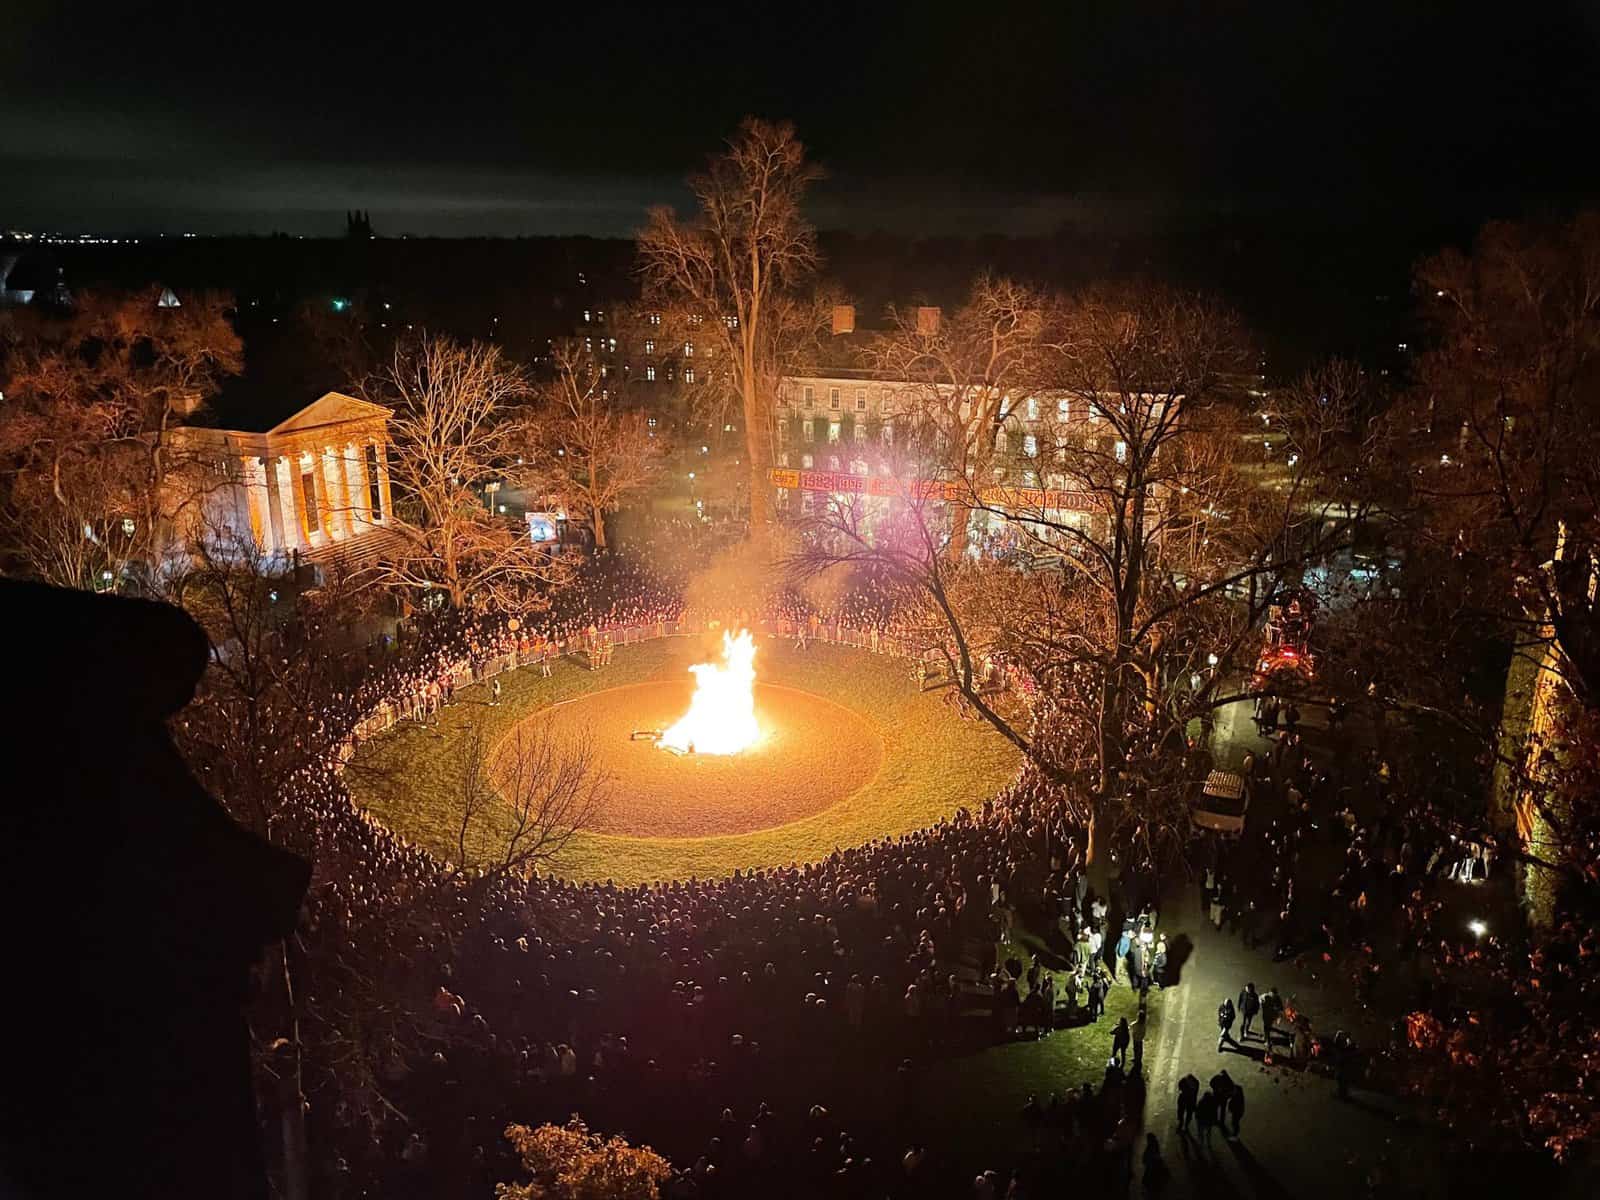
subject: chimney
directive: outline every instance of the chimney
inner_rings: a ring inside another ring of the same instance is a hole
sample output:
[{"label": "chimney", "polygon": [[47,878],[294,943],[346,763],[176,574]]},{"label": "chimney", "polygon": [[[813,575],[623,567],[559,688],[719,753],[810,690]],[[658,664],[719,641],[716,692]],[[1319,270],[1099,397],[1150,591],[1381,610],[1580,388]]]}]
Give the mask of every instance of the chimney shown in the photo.
[{"label": "chimney", "polygon": [[936,335],[939,331],[941,319],[941,308],[935,306],[929,307],[925,306],[917,309],[916,331],[919,335],[928,336]]},{"label": "chimney", "polygon": [[855,310],[853,305],[834,305],[832,316],[832,331],[833,335],[852,334],[855,330]]}]

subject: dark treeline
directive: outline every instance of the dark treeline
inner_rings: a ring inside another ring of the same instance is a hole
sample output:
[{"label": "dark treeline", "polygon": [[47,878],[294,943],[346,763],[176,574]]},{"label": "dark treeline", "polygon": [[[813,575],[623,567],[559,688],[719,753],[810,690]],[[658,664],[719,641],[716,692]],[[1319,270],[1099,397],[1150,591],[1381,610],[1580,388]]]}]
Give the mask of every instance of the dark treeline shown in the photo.
[{"label": "dark treeline", "polygon": [[[72,291],[164,285],[177,289],[220,289],[234,294],[248,355],[246,373],[230,387],[222,405],[244,414],[273,397],[342,385],[303,335],[306,312],[340,315],[392,333],[412,325],[463,337],[492,338],[519,358],[542,351],[547,339],[580,325],[584,313],[637,295],[632,241],[578,237],[510,239],[274,237],[152,238],[125,245],[12,246],[23,275],[62,280]],[[1141,276],[1215,292],[1237,307],[1259,336],[1272,373],[1287,375],[1328,353],[1356,357],[1376,367],[1392,366],[1397,346],[1409,337],[1409,272],[1420,255],[1469,239],[1469,227],[1292,229],[1241,220],[1162,234],[1118,235],[1066,228],[1049,235],[913,238],[890,234],[822,233],[823,273],[857,302],[859,322],[870,327],[889,303],[959,305],[975,276],[987,272],[1053,288]]]}]

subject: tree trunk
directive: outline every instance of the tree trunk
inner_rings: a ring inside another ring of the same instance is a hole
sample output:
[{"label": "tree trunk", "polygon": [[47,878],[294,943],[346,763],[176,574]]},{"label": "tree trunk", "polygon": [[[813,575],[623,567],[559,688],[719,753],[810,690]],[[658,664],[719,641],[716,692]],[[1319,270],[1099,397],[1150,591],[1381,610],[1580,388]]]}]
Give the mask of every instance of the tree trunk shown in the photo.
[{"label": "tree trunk", "polygon": [[773,505],[769,475],[771,460],[770,440],[756,380],[752,372],[747,373],[744,386],[743,414],[748,465],[750,528],[752,540],[766,539],[773,520]]},{"label": "tree trunk", "polygon": [[599,507],[594,507],[592,515],[592,525],[595,545],[596,549],[603,549],[607,547],[605,524],[602,511]]},{"label": "tree trunk", "polygon": [[959,564],[965,558],[969,544],[969,528],[972,509],[961,501],[951,501],[948,506],[951,520],[950,536],[947,551],[949,561],[953,564]]},{"label": "tree trunk", "polygon": [[1099,818],[1097,806],[1091,806],[1089,815],[1086,825],[1086,845],[1084,867],[1092,866],[1096,861],[1099,848],[1098,843],[1098,830]]}]

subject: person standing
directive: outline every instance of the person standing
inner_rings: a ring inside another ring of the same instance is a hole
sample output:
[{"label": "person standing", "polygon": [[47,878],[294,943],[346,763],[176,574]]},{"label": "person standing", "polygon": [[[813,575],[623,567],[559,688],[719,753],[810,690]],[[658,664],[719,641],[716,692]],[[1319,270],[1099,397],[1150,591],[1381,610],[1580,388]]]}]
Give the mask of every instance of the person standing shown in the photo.
[{"label": "person standing", "polygon": [[1201,1140],[1208,1145],[1212,1130],[1216,1126],[1219,1116],[1219,1103],[1215,1092],[1208,1091],[1198,1098],[1196,1109],[1196,1117]]},{"label": "person standing", "polygon": [[1240,1128],[1245,1108],[1245,1100],[1243,1089],[1236,1084],[1233,1084],[1226,1101],[1226,1112],[1232,1119],[1232,1137],[1237,1138],[1240,1134]]},{"label": "person standing", "polygon": [[1194,1119],[1199,1096],[1200,1080],[1190,1072],[1178,1081],[1177,1118],[1180,1133],[1187,1134],[1191,1123]]},{"label": "person standing", "polygon": [[1282,1010],[1282,1002],[1275,987],[1269,989],[1261,998],[1260,1012],[1263,1029],[1263,1038],[1270,1053],[1272,1045],[1274,1027]]},{"label": "person standing", "polygon": [[1219,1053],[1223,1051],[1225,1045],[1231,1043],[1237,1045],[1232,1036],[1232,1032],[1236,1017],[1236,1011],[1232,1001],[1225,997],[1219,1006],[1217,1013],[1219,1032],[1217,1049]]},{"label": "person standing", "polygon": [[499,706],[502,691],[502,684],[497,676],[492,682],[491,687],[491,694],[490,707]]},{"label": "person standing", "polygon": [[1131,1042],[1131,1032],[1127,1019],[1124,1017],[1119,1019],[1113,1033],[1111,1057],[1118,1067],[1125,1069],[1128,1049]]},{"label": "person standing", "polygon": [[1241,1039],[1247,1039],[1251,1036],[1252,1026],[1261,1009],[1261,1001],[1253,982],[1248,982],[1240,993],[1237,1006],[1241,1021]]}]

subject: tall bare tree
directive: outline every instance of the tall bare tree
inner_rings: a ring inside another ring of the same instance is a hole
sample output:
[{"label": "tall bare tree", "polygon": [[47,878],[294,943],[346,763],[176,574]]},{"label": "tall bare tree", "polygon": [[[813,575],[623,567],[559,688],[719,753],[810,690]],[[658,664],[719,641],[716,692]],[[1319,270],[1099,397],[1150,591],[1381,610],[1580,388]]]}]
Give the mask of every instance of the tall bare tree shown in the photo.
[{"label": "tall bare tree", "polygon": [[[1035,325],[1034,346],[1013,352],[1037,362],[1030,391],[993,399],[994,426],[984,428],[983,471],[954,470],[934,495],[912,493],[887,503],[837,497],[826,507],[794,565],[808,573],[845,563],[869,564],[921,595],[922,622],[912,637],[942,660],[967,705],[1021,750],[1031,766],[1060,793],[1086,833],[1091,860],[1106,839],[1150,842],[1186,828],[1187,734],[1216,707],[1236,701],[1259,647],[1259,622],[1284,587],[1347,540],[1355,509],[1325,475],[1335,438],[1307,439],[1268,477],[1247,447],[1248,415],[1226,394],[1225,381],[1241,364],[1245,344],[1233,316],[1206,300],[1157,288],[1091,292],[1051,305]],[[984,555],[952,556],[952,508],[987,522],[989,537]],[[1031,699],[994,691],[989,663],[1003,662],[1023,673]],[[1334,423],[1343,439],[1366,436],[1352,409]]]},{"label": "tall bare tree", "polygon": [[400,346],[372,389],[373,396],[396,412],[389,426],[392,478],[396,492],[396,527],[403,539],[402,549],[379,568],[385,584],[415,597],[439,589],[457,610],[471,601],[493,608],[512,608],[535,599],[538,588],[565,579],[565,566],[535,545],[526,533],[495,512],[482,498],[484,484],[497,480],[514,489],[533,482],[534,466],[519,450],[529,443],[531,385],[522,371],[505,359],[498,347],[426,335]]},{"label": "tall bare tree", "polygon": [[618,507],[622,500],[650,486],[662,473],[666,446],[651,428],[643,410],[626,408],[592,358],[567,349],[555,353],[555,377],[543,390],[543,405],[537,425],[540,476],[546,489],[559,499],[571,517],[589,523],[597,549],[607,547],[605,513]]},{"label": "tall bare tree", "polygon": [[691,221],[682,221],[668,208],[655,209],[639,238],[640,261],[648,295],[685,308],[698,317],[705,336],[716,340],[725,352],[731,382],[740,399],[749,481],[752,537],[765,540],[774,516],[768,473],[773,457],[772,414],[781,338],[786,324],[780,317],[786,296],[817,268],[815,234],[799,208],[807,187],[820,176],[789,123],[775,124],[751,118],[743,122],[724,153],[712,159],[706,171],[689,179],[699,210]]}]

